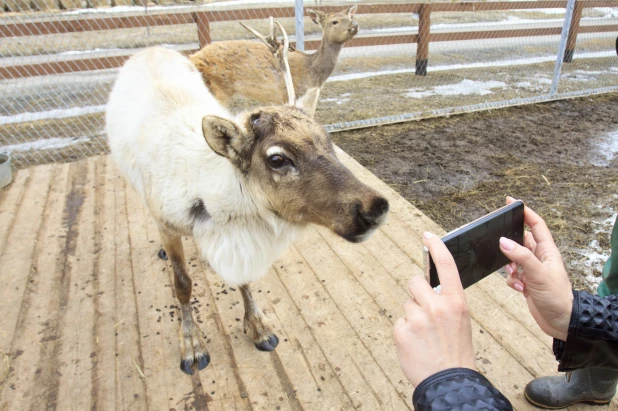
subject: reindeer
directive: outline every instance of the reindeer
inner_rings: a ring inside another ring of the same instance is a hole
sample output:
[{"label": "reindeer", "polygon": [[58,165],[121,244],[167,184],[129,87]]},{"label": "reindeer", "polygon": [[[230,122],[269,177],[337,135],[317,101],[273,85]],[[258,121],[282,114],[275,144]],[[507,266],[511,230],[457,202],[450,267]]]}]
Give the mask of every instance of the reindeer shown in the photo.
[{"label": "reindeer", "polygon": [[[191,56],[190,60],[201,73],[208,88],[223,105],[228,106],[234,98],[248,98],[264,103],[281,104],[286,101],[286,88],[277,60],[273,56],[271,48],[264,44],[247,40],[238,41],[221,41],[206,46]],[[353,19],[358,6],[354,5],[339,13],[326,14],[320,11],[309,10],[307,11],[312,20],[322,28],[322,41],[317,51],[311,54],[295,50],[289,54],[289,62],[296,95],[303,95],[310,89],[316,87],[321,88],[335,68],[339,54],[344,44],[352,39],[358,32],[358,25]],[[248,29],[267,43],[265,38],[254,30]]]},{"label": "reindeer", "polygon": [[[188,374],[204,369],[211,361],[206,345],[194,320],[190,303],[192,281],[187,273],[181,236],[193,236],[201,257],[229,286],[238,286],[244,303],[244,330],[259,351],[273,351],[279,342],[253,298],[249,284],[264,275],[271,265],[309,224],[317,224],[328,228],[348,241],[359,242],[368,238],[385,219],[389,207],[386,199],[362,183],[337,159],[331,139],[322,127],[313,120],[320,89],[312,88],[296,102],[289,70],[284,75],[290,96],[288,105],[262,107],[233,115],[219,103],[206,87],[200,74],[186,57],[175,51],[157,47],[142,51],[130,58],[121,70],[111,93],[106,114],[106,125],[112,157],[126,179],[138,193],[156,221],[164,248],[173,268],[175,294],[180,304],[181,316],[180,336],[181,370]],[[285,43],[284,60],[288,51]]]}]

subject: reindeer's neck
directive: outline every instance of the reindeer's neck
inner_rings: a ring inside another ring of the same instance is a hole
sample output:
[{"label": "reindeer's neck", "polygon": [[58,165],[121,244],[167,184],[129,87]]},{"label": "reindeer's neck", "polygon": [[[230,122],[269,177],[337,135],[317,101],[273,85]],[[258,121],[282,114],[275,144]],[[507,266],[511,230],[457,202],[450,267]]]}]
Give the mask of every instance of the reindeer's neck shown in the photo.
[{"label": "reindeer's neck", "polygon": [[310,56],[309,62],[311,75],[317,83],[316,86],[321,86],[332,73],[334,70],[343,44],[339,43],[335,44],[330,43],[323,39],[318,50]]}]

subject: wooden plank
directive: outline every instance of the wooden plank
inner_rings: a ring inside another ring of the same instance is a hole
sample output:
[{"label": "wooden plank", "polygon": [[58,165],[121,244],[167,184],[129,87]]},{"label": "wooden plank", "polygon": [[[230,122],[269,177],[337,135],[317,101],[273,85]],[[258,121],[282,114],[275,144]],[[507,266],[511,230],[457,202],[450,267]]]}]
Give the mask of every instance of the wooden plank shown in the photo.
[{"label": "wooden plank", "polygon": [[[116,218],[115,235],[115,287],[116,303],[114,319],[116,362],[116,409],[123,409],[127,408],[143,410],[148,409],[146,390],[146,381],[142,379],[138,366],[143,368],[143,359],[141,347],[141,336],[139,328],[139,319],[136,304],[136,292],[133,282],[133,273],[131,261],[131,248],[128,221],[128,213],[125,188],[127,189],[124,179],[118,175],[115,181]],[[127,190],[132,190],[129,186]]]},{"label": "wooden plank", "polygon": [[95,31],[125,29],[147,27],[176,25],[181,24],[194,24],[192,13],[186,12],[184,13],[175,13],[134,16],[100,17],[82,18],[73,18],[62,20],[27,22],[0,24],[0,38],[27,36],[38,36],[50,34],[58,34]]},{"label": "wooden plank", "polygon": [[117,176],[108,155],[100,158],[98,166],[100,178],[96,186],[97,222],[95,244],[94,292],[95,318],[93,333],[93,342],[95,354],[91,374],[93,389],[92,408],[96,410],[105,410],[114,409],[116,403],[115,352],[115,306],[116,302],[115,289],[115,256],[116,198],[115,183]]},{"label": "wooden plank", "polygon": [[21,170],[14,175],[13,182],[7,187],[0,190],[0,256],[2,253],[5,245],[16,215],[20,207],[25,190],[30,181],[30,177],[32,168]]},{"label": "wooden plank", "polygon": [[[328,360],[328,364],[319,364],[321,370],[320,377],[325,373],[334,374],[344,389],[354,408],[364,408],[370,410],[376,410],[381,409],[384,402],[380,396],[375,391],[369,380],[372,376],[383,375],[367,348],[361,343],[335,301],[331,298],[318,278],[294,245],[275,265],[276,273],[288,292],[308,328],[318,345],[319,349]],[[399,394],[393,393],[396,399]],[[390,399],[385,402],[390,403]]]},{"label": "wooden plank", "polygon": [[[232,360],[231,366],[236,368],[238,372],[239,385],[243,386],[248,397],[251,407],[255,409],[274,409],[279,406],[288,409],[299,409],[298,399],[286,387],[285,373],[276,368],[277,360],[277,354],[258,351],[248,337],[244,334],[243,327],[244,308],[240,292],[227,286],[219,276],[208,267],[203,267],[203,274],[193,273],[194,278],[200,279],[202,283],[207,284],[212,301],[213,310],[219,318],[223,338],[228,341],[231,349],[230,356]],[[254,292],[258,305],[264,303],[258,292]],[[276,333],[281,327],[275,327]],[[272,322],[273,318],[268,318]],[[285,394],[289,392],[290,396]]]},{"label": "wooden plank", "polygon": [[[199,373],[203,386],[204,396],[209,399],[208,405],[211,410],[248,410],[252,408],[251,401],[253,394],[249,392],[242,379],[234,351],[234,347],[238,341],[225,332],[226,325],[222,320],[217,311],[216,299],[208,286],[205,276],[205,271],[209,269],[207,264],[203,263],[199,257],[196,245],[191,239],[187,239],[183,242],[187,260],[187,271],[193,280],[192,298],[194,309],[194,317],[203,333],[207,336],[206,340],[211,362],[205,370]],[[228,310],[242,309],[242,304],[236,292],[228,289],[230,294],[236,298],[235,305],[228,308]],[[174,339],[175,348],[174,357],[177,367],[180,354],[178,347],[178,339]],[[254,359],[255,362],[262,360],[262,356],[251,345],[249,354],[258,354]],[[167,271],[171,285],[173,272],[169,263]],[[242,336],[237,338],[247,338],[244,334]],[[175,312],[180,315],[179,309]],[[176,305],[177,300],[173,299]],[[176,323],[172,323],[177,328]]]},{"label": "wooden plank", "polygon": [[32,171],[32,182],[27,185],[13,223],[7,236],[7,241],[0,257],[0,267],[10,267],[10,269],[2,269],[0,276],[0,290],[3,290],[4,298],[0,299],[0,311],[4,314],[0,315],[0,349],[6,353],[10,352],[10,345],[13,338],[21,307],[21,302],[25,292],[31,270],[31,261],[34,253],[36,241],[42,223],[47,197],[49,192],[52,166],[48,165],[43,167],[38,167]]},{"label": "wooden plank", "polygon": [[61,347],[59,351],[57,372],[59,376],[58,386],[58,407],[65,409],[89,409],[92,402],[92,386],[91,371],[96,353],[94,349],[93,333],[95,324],[94,315],[95,308],[93,300],[94,288],[94,245],[96,219],[95,208],[96,198],[94,188],[98,182],[98,177],[95,173],[95,158],[84,159],[86,176],[80,196],[75,199],[81,203],[75,219],[76,228],[73,232],[75,244],[75,253],[67,253],[67,263],[64,275],[70,277],[69,289],[65,305],[59,308],[63,311],[62,320],[58,325],[62,330]]},{"label": "wooden plank", "polygon": [[112,0],[87,0],[88,6],[88,7],[95,8],[104,8],[111,7],[112,5]]},{"label": "wooden plank", "polygon": [[[53,290],[57,285],[61,273],[56,268],[56,262],[63,250],[67,231],[63,223],[63,212],[66,196],[69,190],[69,164],[53,167],[51,190],[45,209],[41,231],[36,241],[36,247],[32,260],[30,281],[28,285],[28,293],[21,303],[20,314],[14,335],[11,340],[7,353],[16,353],[11,360],[12,370],[7,379],[0,388],[0,409],[34,409],[40,399],[35,396],[37,375],[41,374],[49,359],[44,347],[43,336],[49,317],[56,314],[53,302],[56,294]],[[36,169],[26,169],[19,172],[16,181],[23,179]],[[45,381],[53,379],[51,375],[45,373]],[[20,389],[10,389],[11,385]]]},{"label": "wooden plank", "polygon": [[[354,402],[348,394],[338,376],[340,369],[339,364],[330,363],[324,352],[288,291],[280,280],[277,271],[273,268],[256,286],[269,291],[265,296],[269,298],[269,304],[266,309],[271,319],[274,315],[285,331],[280,338],[280,344],[277,348],[278,355],[295,389],[295,394],[304,408],[308,410],[312,409],[335,410],[343,409],[348,410],[354,409]],[[275,266],[281,267],[281,262],[276,262]]]},{"label": "wooden plank", "polygon": [[200,48],[202,48],[208,44],[212,42],[210,34],[210,27],[208,17],[208,13],[203,12],[195,13],[194,17],[197,27],[198,36],[198,40]]},{"label": "wooden plank", "polygon": [[[324,240],[314,228],[309,228],[303,237],[296,242],[296,248],[325,288],[321,291],[334,301],[351,330],[350,337],[360,342],[367,350],[363,364],[363,373],[373,393],[381,407],[400,409],[410,408],[409,387],[399,384],[403,377],[398,363],[392,351],[392,327],[395,320],[379,306],[354,278],[335,252]],[[336,329],[338,333],[340,328],[324,318],[325,326],[330,328],[332,333]]]},{"label": "wooden plank", "polygon": [[156,260],[157,245],[150,242],[149,234],[152,224],[137,193],[129,186],[126,190],[128,217],[130,230],[131,258],[139,319],[139,327],[142,337],[140,341],[143,353],[143,363],[141,367],[147,382],[147,396],[149,404],[158,404],[161,408],[170,409],[177,407],[178,403],[186,402],[193,391],[192,380],[179,370],[178,331],[176,323],[170,323],[169,312],[175,301],[171,292],[167,274],[161,269],[165,268],[165,262]]}]

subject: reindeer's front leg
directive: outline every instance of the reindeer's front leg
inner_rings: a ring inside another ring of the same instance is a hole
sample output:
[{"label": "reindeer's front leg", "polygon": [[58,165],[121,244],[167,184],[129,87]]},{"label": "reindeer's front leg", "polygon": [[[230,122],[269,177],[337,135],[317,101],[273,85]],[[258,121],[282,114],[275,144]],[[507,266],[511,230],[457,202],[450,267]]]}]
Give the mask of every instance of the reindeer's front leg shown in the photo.
[{"label": "reindeer's front leg", "polygon": [[245,309],[244,324],[244,331],[251,339],[258,350],[263,351],[273,351],[279,343],[278,337],[273,332],[269,326],[265,324],[265,319],[261,311],[257,306],[251,292],[249,283],[240,287]]},{"label": "reindeer's front leg", "polygon": [[205,343],[200,334],[200,329],[196,324],[193,317],[190,302],[192,287],[192,281],[188,274],[187,274],[181,237],[177,235],[171,235],[162,229],[160,231],[161,237],[165,251],[171,262],[174,273],[174,282],[176,295],[180,303],[181,313],[180,342],[181,359],[180,366],[181,370],[188,374],[193,375],[194,364],[199,371],[205,368],[210,363],[210,358]]}]

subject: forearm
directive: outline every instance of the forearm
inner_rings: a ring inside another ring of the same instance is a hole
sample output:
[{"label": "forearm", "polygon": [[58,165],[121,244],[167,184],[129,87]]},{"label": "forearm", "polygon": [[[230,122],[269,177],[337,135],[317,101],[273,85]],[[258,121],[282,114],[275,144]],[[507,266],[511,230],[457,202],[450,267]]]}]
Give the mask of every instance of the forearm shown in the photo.
[{"label": "forearm", "polygon": [[554,353],[559,362],[558,371],[569,371],[589,367],[598,367],[614,369],[618,370],[618,296],[612,295],[604,298],[581,291],[574,291],[573,308],[566,342],[554,339]]},{"label": "forearm", "polygon": [[446,410],[454,410],[473,409],[496,410],[513,410],[512,405],[486,378],[479,373],[467,368],[451,368],[432,375],[421,382],[416,388],[412,400],[414,409],[418,411],[429,410],[435,411]]}]

